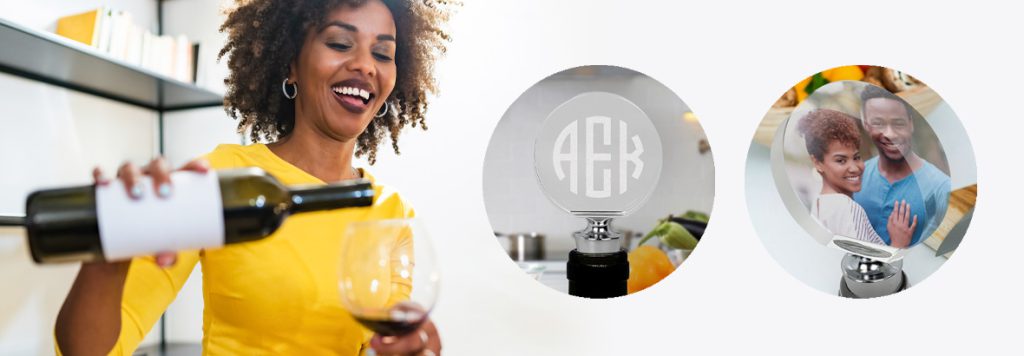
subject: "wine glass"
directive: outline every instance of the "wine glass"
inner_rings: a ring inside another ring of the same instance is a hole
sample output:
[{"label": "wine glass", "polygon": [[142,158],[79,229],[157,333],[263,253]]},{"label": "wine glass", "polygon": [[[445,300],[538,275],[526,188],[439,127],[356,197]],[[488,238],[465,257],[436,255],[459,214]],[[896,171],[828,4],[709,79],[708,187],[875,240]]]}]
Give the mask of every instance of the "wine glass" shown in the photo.
[{"label": "wine glass", "polygon": [[410,219],[374,220],[352,223],[346,229],[342,239],[339,275],[339,286],[342,303],[353,317],[367,328],[382,336],[400,336],[416,331],[426,319],[436,302],[439,283],[439,275],[430,238],[418,220]]}]

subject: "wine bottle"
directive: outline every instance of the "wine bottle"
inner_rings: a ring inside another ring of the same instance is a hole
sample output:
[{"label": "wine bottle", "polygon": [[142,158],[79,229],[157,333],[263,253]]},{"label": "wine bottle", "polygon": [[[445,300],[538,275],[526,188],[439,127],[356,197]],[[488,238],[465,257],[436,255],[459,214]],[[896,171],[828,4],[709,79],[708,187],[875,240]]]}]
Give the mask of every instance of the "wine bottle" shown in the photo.
[{"label": "wine bottle", "polygon": [[24,226],[24,217],[8,216],[0,216],[0,227],[19,227]]},{"label": "wine bottle", "polygon": [[374,193],[369,180],[361,179],[324,185],[288,188],[258,167],[217,171],[205,174],[193,172],[172,172],[173,194],[165,198],[155,196],[151,179],[144,177],[141,182],[144,193],[141,198],[131,199],[121,181],[99,186],[94,185],[36,191],[27,198],[24,222],[32,258],[38,263],[113,261],[165,251],[177,251],[207,248],[262,239],[270,235],[280,227],[287,216],[293,214],[371,205]]}]

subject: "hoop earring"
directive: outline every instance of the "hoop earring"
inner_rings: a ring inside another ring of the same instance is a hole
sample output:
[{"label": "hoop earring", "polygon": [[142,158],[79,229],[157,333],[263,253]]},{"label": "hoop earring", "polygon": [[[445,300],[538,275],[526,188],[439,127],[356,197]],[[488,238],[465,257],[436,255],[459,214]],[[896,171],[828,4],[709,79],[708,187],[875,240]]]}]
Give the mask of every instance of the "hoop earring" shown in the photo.
[{"label": "hoop earring", "polygon": [[289,94],[287,87],[288,87],[288,78],[286,77],[283,82],[282,85],[282,90],[285,97],[289,99],[295,99],[297,95],[297,84],[291,84],[293,93]]},{"label": "hoop earring", "polygon": [[390,108],[388,103],[386,100],[384,103],[384,108],[383,112],[381,112],[375,115],[376,118],[380,118],[386,116],[389,111]]}]

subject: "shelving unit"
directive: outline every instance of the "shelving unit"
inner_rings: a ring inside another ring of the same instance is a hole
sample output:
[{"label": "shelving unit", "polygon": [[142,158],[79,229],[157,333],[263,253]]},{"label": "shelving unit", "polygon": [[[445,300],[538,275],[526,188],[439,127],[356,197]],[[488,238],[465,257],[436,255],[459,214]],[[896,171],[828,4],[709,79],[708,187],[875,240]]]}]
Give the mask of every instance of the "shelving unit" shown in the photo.
[{"label": "shelving unit", "polygon": [[0,19],[0,43],[4,43],[4,48],[0,53],[0,71],[21,77],[161,112],[222,106],[221,95],[189,83],[185,83],[111,58],[92,48],[54,34],[31,29]]},{"label": "shelving unit", "polygon": [[[31,29],[0,18],[0,43],[5,47],[0,53],[0,72],[61,87],[152,110],[157,111],[160,128],[160,153],[163,154],[163,113],[172,111],[222,106],[223,96],[192,84],[179,81],[114,59],[90,47],[55,34]],[[21,217],[0,216],[0,225],[15,225],[20,222]]]},{"label": "shelving unit", "polygon": [[[159,153],[164,155],[164,112],[223,106],[223,96],[212,91],[159,74],[113,58],[93,48],[49,32],[37,31],[0,18],[0,42],[4,47],[0,52],[0,72],[104,98],[118,102],[156,111],[159,130]],[[197,344],[168,344],[166,333],[166,315],[162,315],[159,323],[161,327],[159,344],[149,348],[139,350],[137,354],[152,355],[197,355],[201,353],[201,346]],[[16,226],[22,223],[23,217],[9,216],[0,216],[0,226]],[[156,0],[158,35],[163,33],[163,0]]]}]

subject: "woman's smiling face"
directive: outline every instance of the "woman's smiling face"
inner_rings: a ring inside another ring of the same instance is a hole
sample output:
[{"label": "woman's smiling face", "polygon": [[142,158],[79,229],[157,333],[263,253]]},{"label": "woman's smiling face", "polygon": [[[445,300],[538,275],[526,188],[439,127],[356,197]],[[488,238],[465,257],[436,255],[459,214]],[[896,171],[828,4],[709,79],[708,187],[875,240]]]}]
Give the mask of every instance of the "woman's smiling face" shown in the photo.
[{"label": "woman's smiling face", "polygon": [[858,147],[832,140],[823,156],[823,160],[820,161],[812,156],[816,170],[822,175],[823,180],[824,190],[829,190],[850,196],[854,193],[861,190],[861,179],[864,169],[864,162],[862,161]]},{"label": "woman's smiling face", "polygon": [[298,95],[296,99],[296,126],[305,125],[312,126],[316,131],[342,141],[355,140],[362,133],[394,89],[397,73],[395,61],[396,45],[396,27],[390,10],[379,0],[371,0],[358,7],[342,6],[331,11],[327,16],[323,26],[309,30],[297,59],[291,64],[289,82],[296,82],[298,86]]}]

